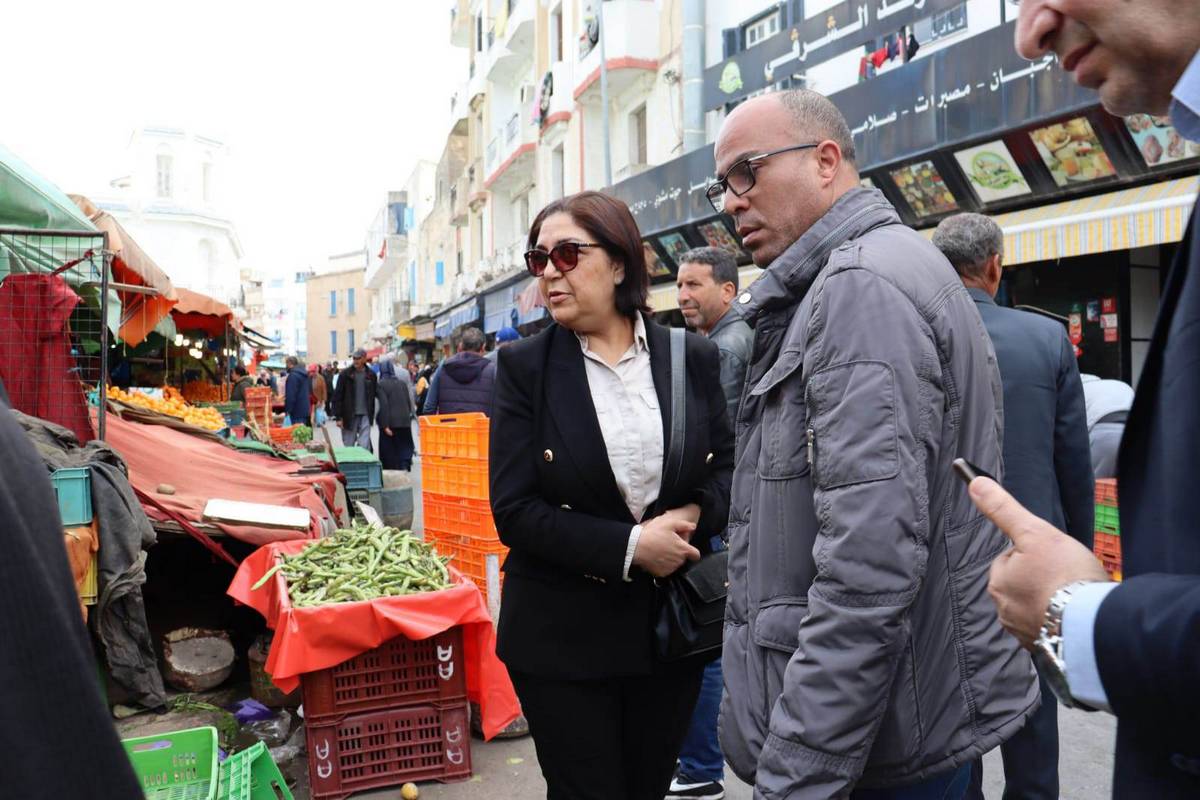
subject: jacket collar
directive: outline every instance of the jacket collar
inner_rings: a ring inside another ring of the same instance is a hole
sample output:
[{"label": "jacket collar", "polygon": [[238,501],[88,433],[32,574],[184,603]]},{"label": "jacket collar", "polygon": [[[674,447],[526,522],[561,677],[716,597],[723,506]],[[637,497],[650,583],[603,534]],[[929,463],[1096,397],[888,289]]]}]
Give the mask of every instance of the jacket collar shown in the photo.
[{"label": "jacket collar", "polygon": [[996,305],[994,298],[988,294],[985,290],[975,287],[965,287],[969,296],[977,303],[981,303],[993,305]]},{"label": "jacket collar", "polygon": [[746,321],[753,323],[760,313],[796,304],[803,298],[813,281],[827,262],[829,254],[841,244],[858,238],[874,228],[890,224],[900,224],[900,219],[894,208],[878,190],[859,187],[845,193],[815,224],[768,266],[762,275],[749,287],[739,294],[734,306]]},{"label": "jacket collar", "polygon": [[736,308],[736,297],[735,304],[731,306],[706,335],[705,338],[713,338],[721,331],[740,319],[739,313]]}]

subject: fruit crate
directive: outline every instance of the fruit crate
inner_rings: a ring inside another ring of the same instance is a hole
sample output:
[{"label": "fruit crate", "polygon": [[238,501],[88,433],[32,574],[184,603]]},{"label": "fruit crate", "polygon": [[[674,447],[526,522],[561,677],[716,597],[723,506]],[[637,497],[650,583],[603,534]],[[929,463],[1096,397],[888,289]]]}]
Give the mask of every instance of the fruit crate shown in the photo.
[{"label": "fruit crate", "polygon": [[56,495],[63,527],[76,527],[90,524],[93,518],[92,499],[90,489],[90,467],[58,469],[51,474],[51,479]]},{"label": "fruit crate", "polygon": [[1104,505],[1096,505],[1095,510],[1094,527],[1096,532],[1116,536],[1120,533],[1118,508],[1114,506]]},{"label": "fruit crate", "polygon": [[214,727],[201,727],[167,733],[127,739],[122,742],[147,800],[214,800],[219,787],[217,731]]},{"label": "fruit crate", "polygon": [[420,417],[420,445],[423,456],[453,457],[487,461],[489,452],[489,418],[483,413],[467,413],[455,415],[433,415]]},{"label": "fruit crate", "polygon": [[490,497],[488,479],[488,463],[484,461],[449,457],[428,456],[423,458],[421,466],[423,487],[424,491],[440,495],[487,501]]},{"label": "fruit crate", "polygon": [[457,626],[429,638],[416,641],[399,636],[336,666],[304,674],[301,678],[305,718],[320,719],[352,713],[365,713],[400,707],[434,703],[447,704],[466,701],[466,687],[463,630]]},{"label": "fruit crate", "polygon": [[412,706],[321,720],[306,718],[305,722],[311,797],[315,800],[341,800],[356,792],[426,780],[449,782],[469,779],[471,775],[470,739],[467,702],[445,705]]},{"label": "fruit crate", "polygon": [[219,770],[218,800],[295,800],[264,742],[259,741],[249,748],[229,756],[221,763]]},{"label": "fruit crate", "polygon": [[474,582],[489,603],[498,602],[503,582],[503,574],[500,569],[508,553],[508,548],[498,541],[489,542],[433,529],[426,520],[425,537],[439,554],[452,557],[450,565]]},{"label": "fruit crate", "polygon": [[1117,479],[1109,479],[1099,479],[1095,481],[1095,501],[1097,505],[1102,505],[1118,507]]},{"label": "fruit crate", "polygon": [[383,487],[382,474],[382,465],[374,454],[364,448],[356,447],[340,447],[333,449],[339,471],[345,476],[347,490],[381,491]]},{"label": "fruit crate", "polygon": [[292,436],[298,425],[283,427],[271,427],[268,432],[269,438],[273,444],[289,444],[293,442]]},{"label": "fruit crate", "polygon": [[498,536],[489,501],[436,494],[429,492],[423,492],[424,524],[428,527],[447,534],[455,534],[490,542],[498,542]]}]

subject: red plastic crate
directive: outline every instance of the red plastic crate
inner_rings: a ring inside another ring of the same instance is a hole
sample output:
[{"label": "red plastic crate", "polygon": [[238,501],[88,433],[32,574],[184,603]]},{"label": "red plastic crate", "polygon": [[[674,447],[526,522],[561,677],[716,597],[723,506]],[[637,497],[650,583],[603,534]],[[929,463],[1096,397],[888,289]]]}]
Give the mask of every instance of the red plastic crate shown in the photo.
[{"label": "red plastic crate", "polygon": [[445,782],[468,779],[471,775],[470,739],[467,704],[463,702],[443,707],[437,705],[413,706],[323,720],[305,719],[311,797],[320,800],[341,800],[356,792],[414,781],[435,780]]},{"label": "red plastic crate", "polygon": [[424,526],[446,534],[455,534],[491,542],[498,542],[498,536],[489,501],[423,492]]},{"label": "red plastic crate", "polygon": [[[487,599],[494,596],[498,599],[503,582],[503,574],[498,567],[503,564],[509,549],[498,541],[488,542],[434,529],[426,524],[425,534],[426,538],[437,552],[443,555],[452,557],[451,566],[458,570],[476,584]],[[494,565],[490,581],[488,567],[489,557]]]},{"label": "red plastic crate", "polygon": [[488,465],[486,461],[458,458],[427,456],[422,459],[421,465],[423,490],[439,495],[488,501],[490,497],[488,479]]},{"label": "red plastic crate", "polygon": [[1094,538],[1093,551],[1098,557],[1119,562],[1121,558],[1121,554],[1120,537],[1102,532],[1094,532]]},{"label": "red plastic crate", "polygon": [[1095,481],[1095,504],[1118,507],[1117,479],[1099,479]]},{"label": "red plastic crate", "polygon": [[305,718],[313,719],[355,713],[371,712],[394,707],[438,702],[449,703],[466,700],[465,666],[462,628],[455,627],[427,639],[416,641],[400,636],[336,666],[301,675]]},{"label": "red plastic crate", "polygon": [[489,421],[487,415],[480,413],[467,413],[454,415],[432,415],[420,417],[420,443],[423,456],[452,457],[487,461],[489,452]]}]

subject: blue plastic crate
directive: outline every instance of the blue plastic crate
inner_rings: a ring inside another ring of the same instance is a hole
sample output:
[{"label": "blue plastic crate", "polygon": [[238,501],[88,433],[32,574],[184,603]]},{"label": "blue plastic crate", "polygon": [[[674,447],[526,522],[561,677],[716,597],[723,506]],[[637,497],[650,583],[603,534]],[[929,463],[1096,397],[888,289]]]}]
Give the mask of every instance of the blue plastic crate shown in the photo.
[{"label": "blue plastic crate", "polygon": [[378,461],[372,462],[345,462],[339,461],[338,467],[346,479],[346,489],[353,490],[381,491],[383,487],[382,480],[382,466]]},{"label": "blue plastic crate", "polygon": [[72,527],[90,524],[93,519],[92,499],[90,489],[90,468],[65,468],[57,470],[51,475],[57,498],[63,527]]}]

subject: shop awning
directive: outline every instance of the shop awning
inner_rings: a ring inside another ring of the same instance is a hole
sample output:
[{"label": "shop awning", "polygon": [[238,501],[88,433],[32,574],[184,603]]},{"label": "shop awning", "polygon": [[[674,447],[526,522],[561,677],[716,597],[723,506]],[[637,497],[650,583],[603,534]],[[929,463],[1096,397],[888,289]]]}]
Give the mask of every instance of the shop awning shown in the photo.
[{"label": "shop awning", "polygon": [[480,315],[480,309],[477,296],[471,296],[470,298],[454,306],[437,316],[435,320],[435,333],[438,338],[447,336],[456,328],[467,323],[478,320]]},{"label": "shop awning", "polygon": [[8,150],[0,145],[0,226],[46,230],[95,231],[95,227],[84,213],[61,190]]},{"label": "shop awning", "polygon": [[253,347],[258,349],[269,350],[277,349],[279,344],[263,334],[247,326],[243,325],[238,334],[241,339]]},{"label": "shop awning", "polygon": [[183,288],[176,288],[178,301],[171,313],[178,330],[185,331],[202,331],[214,337],[223,335],[227,325],[233,321],[234,317],[228,306],[208,296]]},{"label": "shop awning", "polygon": [[[1197,178],[1192,176],[994,216],[1005,235],[1004,264],[1008,266],[1024,263],[1122,250],[1181,241],[1197,194]],[[932,236],[932,230],[924,230],[925,235]]]},{"label": "shop awning", "polygon": [[[678,308],[677,286],[673,283],[665,283],[652,288],[649,297],[649,304],[653,312],[664,312],[674,310]],[[739,268],[739,291],[750,285],[762,274],[762,270],[755,266],[751,265]]]}]

